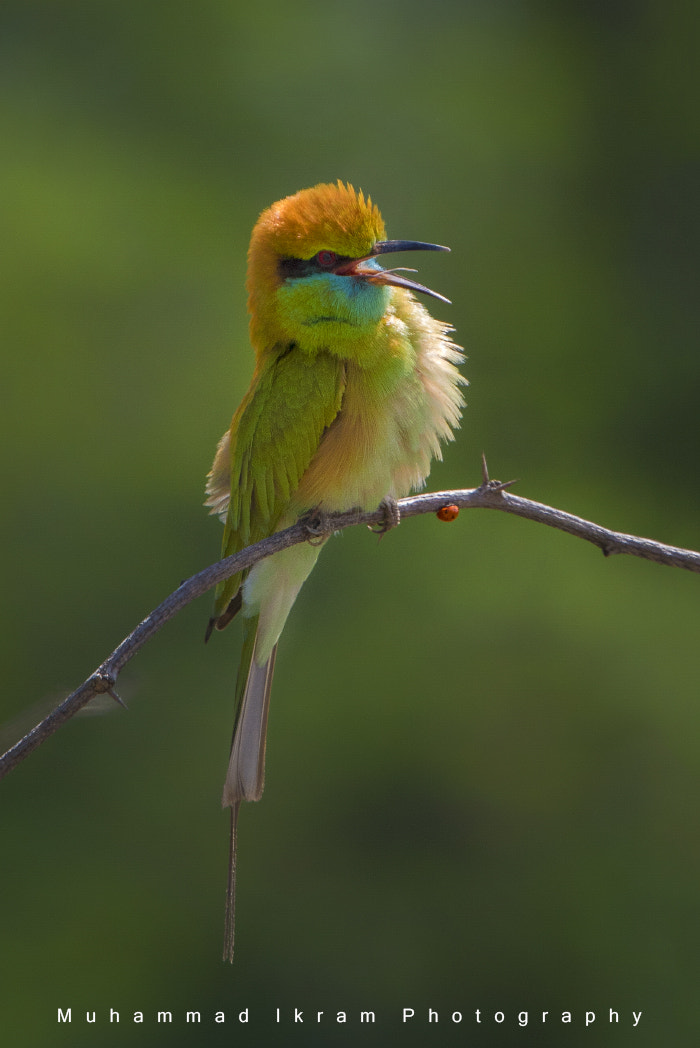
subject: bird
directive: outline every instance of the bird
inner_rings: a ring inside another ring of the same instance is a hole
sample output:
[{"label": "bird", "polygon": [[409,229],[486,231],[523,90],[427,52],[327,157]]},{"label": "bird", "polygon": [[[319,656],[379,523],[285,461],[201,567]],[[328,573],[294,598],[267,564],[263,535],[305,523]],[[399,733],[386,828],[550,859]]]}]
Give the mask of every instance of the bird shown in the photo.
[{"label": "bird", "polygon": [[439,244],[389,239],[379,210],[369,197],[340,180],[303,189],[264,209],[253,229],[248,254],[247,287],[250,339],[256,358],[251,384],[218,446],[206,486],[206,506],[224,522],[223,558],[299,521],[309,521],[309,540],[278,552],[219,584],[206,637],[225,628],[239,611],[243,622],[243,646],[235,689],[235,720],[221,806],[232,809],[224,959],[233,961],[237,826],[240,803],[259,800],[264,786],[267,721],[278,640],[292,606],[331,532],[326,522],[329,514],[350,510],[384,510],[387,529],[398,521],[397,500],[425,484],[432,460],[442,458],[441,443],[453,439],[463,408],[462,350],[451,340],[452,326],[434,318],[416,297],[417,293],[450,304],[448,299],[405,276],[406,268],[383,268],[379,260],[399,252],[450,251]]}]

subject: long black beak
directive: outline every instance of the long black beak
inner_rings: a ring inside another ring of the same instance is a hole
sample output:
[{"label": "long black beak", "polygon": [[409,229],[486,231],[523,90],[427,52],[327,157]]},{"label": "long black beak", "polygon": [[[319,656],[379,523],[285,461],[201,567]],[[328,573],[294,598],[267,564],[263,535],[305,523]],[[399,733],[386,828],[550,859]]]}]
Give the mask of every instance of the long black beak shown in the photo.
[{"label": "long black beak", "polygon": [[361,277],[371,283],[401,287],[433,297],[450,305],[449,299],[419,283],[399,275],[396,269],[387,270],[375,269],[361,264],[371,258],[384,254],[393,252],[418,250],[431,251],[450,251],[448,247],[424,242],[397,240],[376,242],[370,255],[344,266],[335,272]]},{"label": "long black beak", "polygon": [[450,252],[449,247],[423,242],[400,240],[376,242],[372,251],[372,255],[376,255],[399,251],[424,250]]}]

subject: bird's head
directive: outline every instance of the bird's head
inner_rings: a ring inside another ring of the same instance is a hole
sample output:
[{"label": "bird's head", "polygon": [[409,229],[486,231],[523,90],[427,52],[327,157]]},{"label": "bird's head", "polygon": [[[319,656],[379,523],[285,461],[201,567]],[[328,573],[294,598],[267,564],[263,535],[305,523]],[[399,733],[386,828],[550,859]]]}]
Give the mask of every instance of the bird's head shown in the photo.
[{"label": "bird's head", "polygon": [[294,341],[311,351],[326,347],[342,347],[362,338],[387,313],[393,287],[420,292],[447,302],[449,300],[400,274],[396,269],[383,269],[378,260],[383,255],[399,251],[450,249],[416,241],[387,241],[384,223],[376,206],[350,185],[338,184],[321,184],[279,201],[262,213],[253,231],[249,252],[247,285],[253,344],[260,353],[277,343]]}]

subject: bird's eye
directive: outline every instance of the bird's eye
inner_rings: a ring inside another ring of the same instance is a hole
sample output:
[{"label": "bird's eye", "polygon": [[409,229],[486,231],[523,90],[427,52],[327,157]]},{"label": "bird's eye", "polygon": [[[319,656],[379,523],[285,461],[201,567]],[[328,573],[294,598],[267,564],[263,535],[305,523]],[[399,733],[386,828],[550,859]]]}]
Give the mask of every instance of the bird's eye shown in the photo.
[{"label": "bird's eye", "polygon": [[316,254],[316,260],[320,266],[327,268],[331,267],[336,262],[338,257],[335,252],[327,250],[322,250]]}]

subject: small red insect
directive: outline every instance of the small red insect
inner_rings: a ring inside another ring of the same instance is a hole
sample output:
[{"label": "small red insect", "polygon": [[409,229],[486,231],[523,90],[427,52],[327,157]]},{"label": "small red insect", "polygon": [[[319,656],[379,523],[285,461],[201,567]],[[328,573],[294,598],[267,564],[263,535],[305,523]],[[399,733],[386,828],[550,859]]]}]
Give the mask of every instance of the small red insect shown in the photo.
[{"label": "small red insect", "polygon": [[451,522],[455,520],[459,513],[459,507],[454,504],[449,504],[444,506],[443,506],[437,511],[436,516],[442,521],[447,522]]}]

